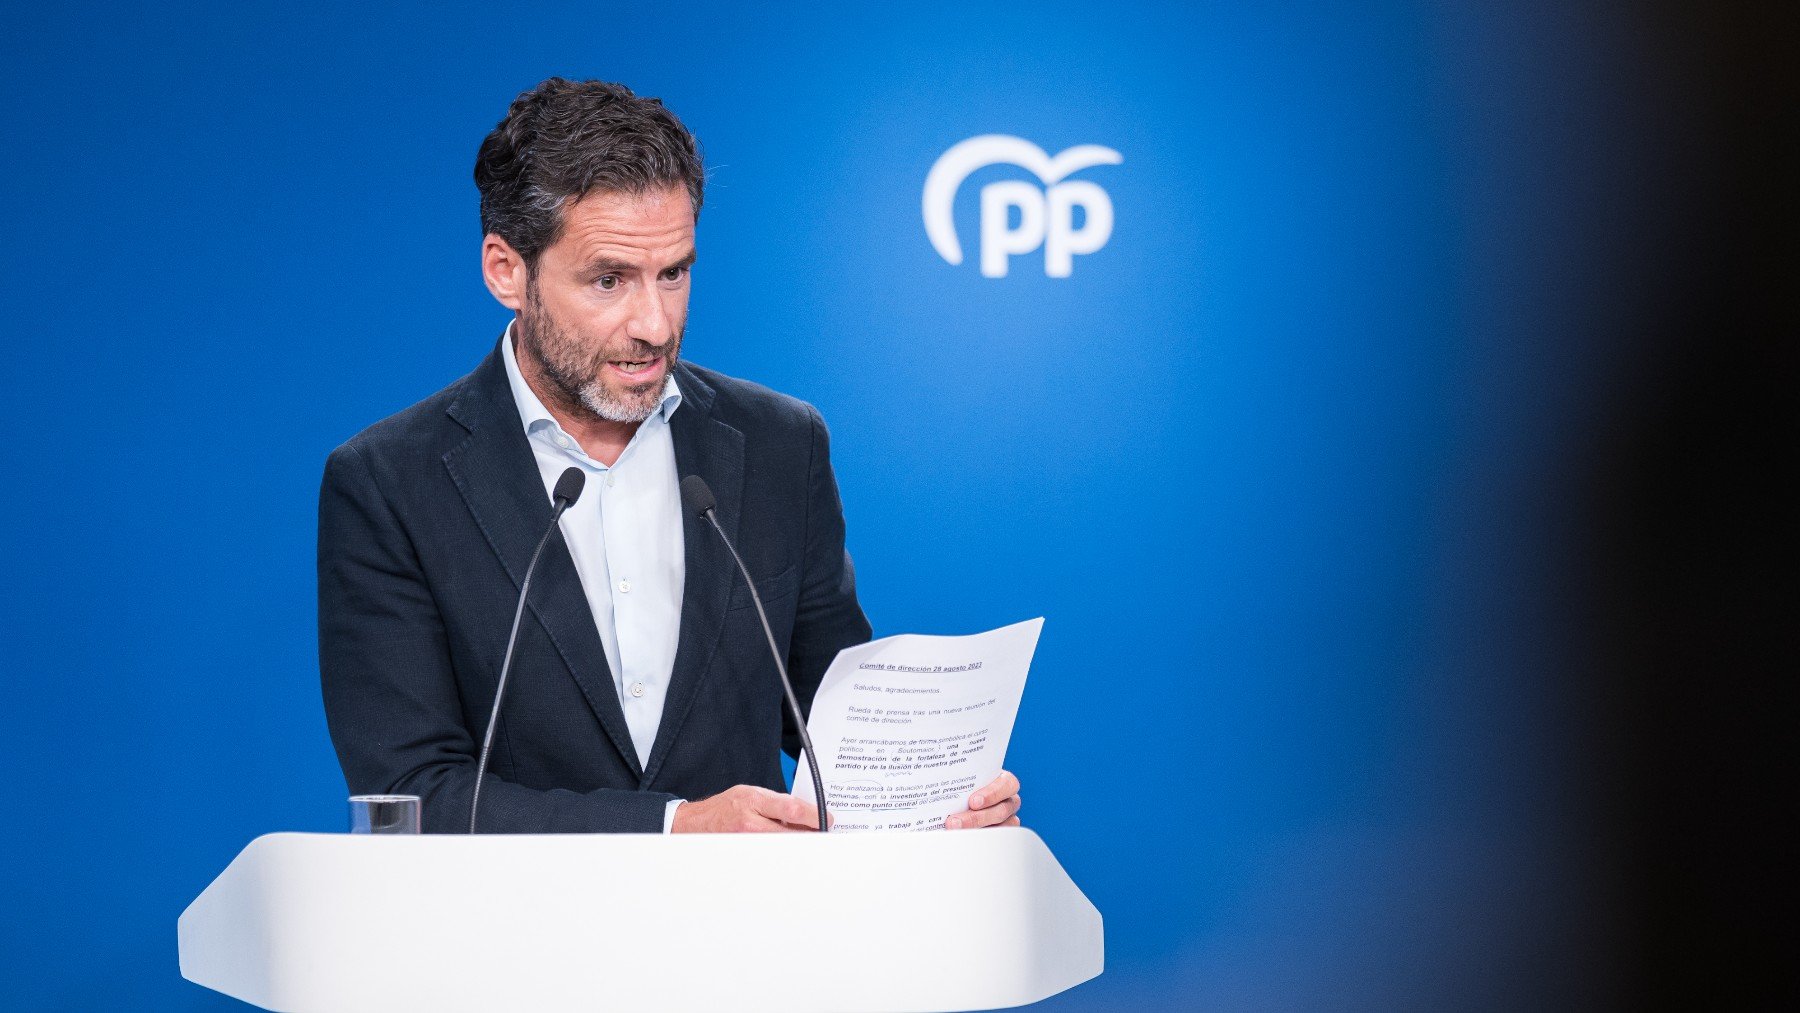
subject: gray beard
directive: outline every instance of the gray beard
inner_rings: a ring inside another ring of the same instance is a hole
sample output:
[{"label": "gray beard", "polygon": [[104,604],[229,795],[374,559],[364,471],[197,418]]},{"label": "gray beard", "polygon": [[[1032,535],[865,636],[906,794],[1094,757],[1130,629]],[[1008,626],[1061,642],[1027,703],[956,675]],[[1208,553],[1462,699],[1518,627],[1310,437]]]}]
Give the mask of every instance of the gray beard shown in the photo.
[{"label": "gray beard", "polygon": [[629,398],[619,398],[610,393],[598,382],[590,382],[580,387],[579,396],[581,403],[600,418],[619,423],[636,424],[643,422],[655,413],[660,404],[662,389],[660,385],[643,396],[633,392]]},{"label": "gray beard", "polygon": [[[634,425],[644,422],[658,410],[667,381],[641,389],[629,389],[624,392],[611,392],[593,375],[606,367],[604,358],[583,364],[560,361],[560,356],[550,354],[571,352],[573,343],[555,324],[544,310],[534,282],[527,285],[527,302],[534,312],[520,317],[521,345],[531,354],[557,395],[558,406],[572,413],[584,407],[598,417],[611,422]],[[671,370],[679,353],[681,335],[677,333],[670,349],[669,364]]]}]

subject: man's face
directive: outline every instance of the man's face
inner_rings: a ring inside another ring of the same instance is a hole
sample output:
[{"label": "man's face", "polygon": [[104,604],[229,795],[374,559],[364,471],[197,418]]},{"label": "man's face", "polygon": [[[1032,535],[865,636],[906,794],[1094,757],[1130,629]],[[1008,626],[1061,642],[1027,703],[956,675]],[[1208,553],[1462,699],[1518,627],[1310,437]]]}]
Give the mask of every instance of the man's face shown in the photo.
[{"label": "man's face", "polygon": [[677,187],[640,194],[593,193],[563,208],[564,228],[558,240],[542,252],[528,282],[525,302],[519,309],[520,354],[530,356],[552,389],[546,393],[566,412],[588,411],[611,421],[637,424],[654,413],[679,350],[687,311],[691,266],[695,258],[693,208],[685,189]]}]

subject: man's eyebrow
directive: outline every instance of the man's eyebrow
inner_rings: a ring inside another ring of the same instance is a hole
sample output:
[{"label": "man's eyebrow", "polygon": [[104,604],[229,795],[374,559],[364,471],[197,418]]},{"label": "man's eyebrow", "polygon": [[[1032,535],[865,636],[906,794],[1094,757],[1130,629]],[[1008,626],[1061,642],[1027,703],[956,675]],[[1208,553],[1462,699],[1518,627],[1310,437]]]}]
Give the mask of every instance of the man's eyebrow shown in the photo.
[{"label": "man's eyebrow", "polygon": [[[601,258],[587,262],[584,272],[587,276],[596,278],[608,274],[618,273],[620,274],[629,273],[637,269],[637,265],[630,262],[607,258]],[[692,248],[683,257],[663,269],[685,269],[692,266],[697,260],[697,250]]]},{"label": "man's eyebrow", "polygon": [[586,263],[585,272],[590,275],[596,277],[613,273],[624,273],[634,270],[636,265],[623,261],[611,259],[597,259]]}]

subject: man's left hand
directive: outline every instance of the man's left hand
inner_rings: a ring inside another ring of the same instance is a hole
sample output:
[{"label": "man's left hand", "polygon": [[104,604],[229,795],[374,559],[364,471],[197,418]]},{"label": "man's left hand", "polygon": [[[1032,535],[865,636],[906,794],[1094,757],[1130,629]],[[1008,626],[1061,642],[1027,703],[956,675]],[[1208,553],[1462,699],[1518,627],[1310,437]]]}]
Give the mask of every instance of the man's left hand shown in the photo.
[{"label": "man's left hand", "polygon": [[972,795],[969,801],[969,808],[961,813],[946,818],[944,825],[947,830],[968,829],[996,826],[1020,826],[1017,814],[1021,806],[1020,781],[1012,774],[1003,770],[995,780]]}]

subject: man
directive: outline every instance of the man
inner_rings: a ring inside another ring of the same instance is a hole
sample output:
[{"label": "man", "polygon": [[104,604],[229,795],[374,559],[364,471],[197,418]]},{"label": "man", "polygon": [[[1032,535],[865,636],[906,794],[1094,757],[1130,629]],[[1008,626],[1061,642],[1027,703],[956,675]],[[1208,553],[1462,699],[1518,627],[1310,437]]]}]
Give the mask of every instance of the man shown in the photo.
[{"label": "man", "polygon": [[[659,103],[612,84],[551,79],[520,96],[481,147],[474,172],[481,199],[483,276],[491,293],[516,315],[494,351],[466,378],[358,435],[330,455],[321,489],[319,559],[321,675],[330,728],[351,791],[420,794],[426,831],[466,831],[478,757],[523,571],[552,514],[549,491],[567,467],[586,471],[585,492],[561,520],[536,569],[481,798],[479,830],[491,832],[799,831],[817,827],[814,810],[786,794],[777,750],[799,746],[749,593],[717,534],[679,507],[678,479],[698,474],[716,495],[718,520],[741,548],[804,708],[837,651],[870,638],[844,545],[844,524],[823,421],[808,404],[679,360],[704,176],[692,135]],[[1004,773],[946,826],[1017,825],[1017,780]]]}]

